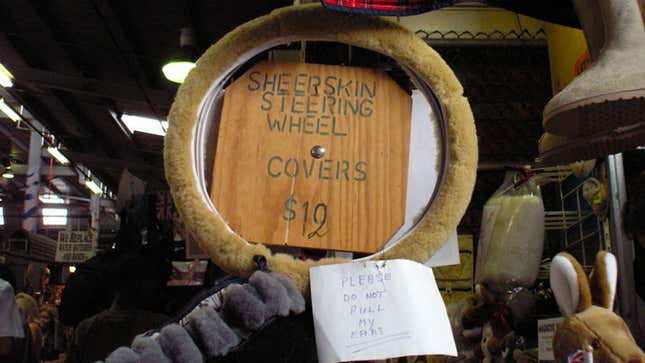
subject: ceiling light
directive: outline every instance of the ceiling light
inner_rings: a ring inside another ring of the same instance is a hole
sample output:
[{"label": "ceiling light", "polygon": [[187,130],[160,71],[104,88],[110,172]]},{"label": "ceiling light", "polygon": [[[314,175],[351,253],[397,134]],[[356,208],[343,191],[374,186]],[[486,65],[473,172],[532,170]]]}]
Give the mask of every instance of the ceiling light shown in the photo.
[{"label": "ceiling light", "polygon": [[42,211],[43,220],[43,224],[47,226],[62,226],[67,225],[68,210],[64,208],[43,208]]},{"label": "ceiling light", "polygon": [[14,77],[6,67],[0,63],[0,86],[7,88],[14,86],[13,85],[13,81],[12,81]]},{"label": "ceiling light", "polygon": [[0,111],[1,111],[8,117],[15,122],[22,120],[22,117],[18,114],[7,104],[3,98],[0,98]]},{"label": "ceiling light", "polygon": [[127,114],[123,114],[121,117],[121,120],[131,133],[134,133],[135,131],[163,136],[165,135],[165,131],[168,126],[168,122],[146,117]]},{"label": "ceiling light", "polygon": [[68,159],[62,154],[58,148],[50,146],[51,147],[47,147],[47,150],[51,156],[52,156],[60,163],[64,165],[69,164],[69,159]]},{"label": "ceiling light", "polygon": [[54,194],[47,194],[43,195],[40,195],[39,198],[40,201],[45,204],[65,204],[65,200]]},{"label": "ceiling light", "polygon": [[165,77],[170,81],[176,83],[182,83],[191,69],[195,67],[195,62],[197,58],[196,44],[194,30],[191,28],[182,28],[180,35],[180,47],[166,62],[162,67],[162,71]]},{"label": "ceiling light", "polygon": [[84,184],[89,189],[95,194],[99,194],[98,195],[102,194],[102,190],[93,180],[89,179],[87,179]]},{"label": "ceiling light", "polygon": [[190,71],[195,67],[195,63],[191,61],[177,60],[171,60],[162,67],[162,71],[164,75],[169,81],[180,84],[184,82],[184,80]]},{"label": "ceiling light", "polygon": [[71,264],[68,268],[69,273],[75,273],[76,271],[76,266],[72,265]]},{"label": "ceiling light", "polygon": [[2,174],[2,176],[3,178],[8,179],[12,179],[16,176],[11,172],[8,171]]}]

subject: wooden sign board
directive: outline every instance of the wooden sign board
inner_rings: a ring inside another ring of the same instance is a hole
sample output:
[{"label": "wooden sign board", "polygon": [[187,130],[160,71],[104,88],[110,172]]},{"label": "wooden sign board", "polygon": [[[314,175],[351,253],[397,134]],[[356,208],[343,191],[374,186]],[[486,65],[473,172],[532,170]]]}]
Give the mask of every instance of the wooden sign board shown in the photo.
[{"label": "wooden sign board", "polygon": [[226,90],[220,119],[211,190],[211,198],[218,211],[233,230],[247,240],[258,243],[359,252],[378,251],[403,223],[405,208],[411,104],[411,97],[383,72],[371,69],[299,63],[273,63],[263,62],[256,65],[234,81]]}]

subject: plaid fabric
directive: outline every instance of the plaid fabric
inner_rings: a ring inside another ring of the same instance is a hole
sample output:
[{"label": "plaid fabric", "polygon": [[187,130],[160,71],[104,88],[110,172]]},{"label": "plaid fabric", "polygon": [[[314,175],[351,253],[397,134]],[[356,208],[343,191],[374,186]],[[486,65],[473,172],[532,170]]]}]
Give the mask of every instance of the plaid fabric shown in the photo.
[{"label": "plaid fabric", "polygon": [[[327,8],[334,10],[372,15],[406,16],[431,11],[461,3],[469,0],[321,0],[322,4]],[[572,27],[581,27],[570,0],[470,0],[494,7],[502,8],[538,19]]]},{"label": "plaid fabric", "polygon": [[461,1],[457,0],[321,0],[325,7],[335,10],[375,15],[389,15],[398,16],[411,15],[434,10],[451,5]]}]

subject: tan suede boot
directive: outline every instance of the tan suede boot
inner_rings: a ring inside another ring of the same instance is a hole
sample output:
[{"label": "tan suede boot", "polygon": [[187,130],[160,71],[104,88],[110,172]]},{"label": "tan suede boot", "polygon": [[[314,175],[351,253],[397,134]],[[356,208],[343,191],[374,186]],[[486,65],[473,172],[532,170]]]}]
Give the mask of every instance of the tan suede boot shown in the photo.
[{"label": "tan suede boot", "polygon": [[[594,61],[591,67],[577,77],[548,103],[544,111],[543,126],[550,133],[564,136],[575,137],[594,135],[599,138],[604,133],[612,133],[615,129],[634,125],[645,122],[645,0],[573,0],[576,10],[581,22]],[[624,148],[617,138],[609,150],[616,153]]]},{"label": "tan suede boot", "polygon": [[543,134],[539,141],[538,149],[540,154],[536,161],[553,165],[565,165],[573,162],[593,159],[615,153],[634,149],[640,146],[645,146],[645,122],[633,125],[623,127],[601,134],[588,137],[568,138],[570,137],[559,136],[548,133]]}]

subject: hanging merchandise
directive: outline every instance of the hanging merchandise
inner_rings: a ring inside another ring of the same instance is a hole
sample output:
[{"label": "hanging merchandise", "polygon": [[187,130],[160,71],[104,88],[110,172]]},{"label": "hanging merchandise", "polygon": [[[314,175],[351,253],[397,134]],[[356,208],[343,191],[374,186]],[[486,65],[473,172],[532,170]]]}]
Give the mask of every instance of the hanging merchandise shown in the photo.
[{"label": "hanging merchandise", "polygon": [[[271,269],[289,276],[302,291],[308,291],[309,268],[317,265],[348,262],[344,259],[299,260],[285,254],[273,253],[265,244],[305,243],[317,248],[345,251],[354,251],[343,245],[349,238],[363,239],[391,224],[393,217],[386,213],[404,206],[393,198],[408,181],[394,182],[392,173],[385,173],[395,161],[405,167],[408,163],[395,155],[407,155],[404,138],[386,148],[380,141],[395,140],[374,123],[343,122],[349,116],[379,121],[376,113],[383,104],[386,112],[409,105],[387,99],[361,114],[355,102],[368,106],[392,83],[373,82],[380,73],[360,78],[367,81],[358,88],[352,78],[338,76],[351,69],[354,78],[366,69],[295,63],[289,76],[282,76],[282,88],[291,87],[290,96],[269,94],[278,81],[278,75],[270,69],[287,69],[288,65],[256,63],[246,78],[235,78],[236,71],[246,63],[253,63],[254,56],[280,44],[311,40],[335,42],[363,48],[395,59],[429,101],[437,104],[438,126],[446,132],[435,140],[426,140],[441,147],[440,178],[429,205],[412,230],[386,248],[376,246],[368,251],[370,259],[406,259],[425,262],[445,243],[460,221],[468,205],[474,185],[477,165],[477,140],[472,112],[457,78],[441,57],[413,33],[385,19],[327,11],[319,3],[284,8],[240,26],[211,46],[202,56],[179,89],[168,117],[169,124],[164,146],[165,173],[177,210],[188,231],[212,260],[226,272],[245,274],[252,272],[254,255],[265,256]],[[310,93],[309,112],[322,113],[322,104],[314,98],[326,96],[316,91],[323,77],[330,81],[343,79],[343,90],[335,86],[336,96],[351,97],[338,115],[338,103],[327,103],[324,116],[303,121],[291,113],[301,112],[301,98]],[[233,154],[221,149],[215,130],[223,132],[230,115],[236,116],[228,141],[256,137],[262,140]],[[236,192],[249,190],[245,198],[261,189],[267,191],[234,208],[225,203],[237,203],[242,199],[230,197]],[[248,110],[234,110],[240,102],[227,105],[226,101],[247,93]],[[402,128],[405,120],[387,125],[402,135],[409,135]],[[217,177],[248,163],[228,179]],[[217,189],[217,180],[233,183],[225,189]],[[229,80],[231,89],[240,92],[237,96],[224,88]],[[373,137],[367,137],[366,129],[351,131],[358,126],[368,128]],[[332,233],[345,232],[349,237],[332,237]],[[280,235],[270,240],[263,237],[272,232]],[[384,217],[371,223],[365,223],[381,213]],[[220,152],[230,156],[219,163]],[[234,132],[250,125],[249,132]],[[255,89],[261,84],[265,98]],[[275,114],[281,117],[273,120],[266,118]],[[238,218],[244,212],[251,217]],[[353,244],[363,248],[362,241]],[[216,183],[209,182],[214,174]]]},{"label": "hanging merchandise", "polygon": [[[642,116],[645,105],[645,32],[643,28],[643,18],[645,11],[642,0],[609,0],[589,1],[578,0],[572,1],[583,28],[592,63],[590,68],[578,75],[549,101],[543,112],[543,125],[546,131],[540,142],[540,160],[550,163],[564,163],[591,159],[633,149],[645,143],[645,126]],[[563,49],[567,51],[572,48],[569,41]],[[549,52],[555,57],[562,57],[557,51]],[[557,38],[549,36],[550,43]]]},{"label": "hanging merchandise", "polygon": [[507,173],[502,185],[487,202],[484,207],[476,263],[476,282],[483,282],[496,291],[503,291],[515,286],[531,286],[536,280],[543,251],[544,233],[544,207],[539,187],[533,178],[523,178],[520,172],[512,171]]},{"label": "hanging merchandise", "polygon": [[266,260],[257,259],[259,269],[247,279],[232,277],[223,279],[197,296],[186,306],[159,329],[149,331],[135,337],[130,347],[119,347],[107,357],[106,362],[202,362],[206,361],[249,362],[260,356],[267,362],[288,362],[299,363],[316,362],[313,334],[307,327],[312,316],[305,314],[305,300],[291,280],[283,275],[266,271]]}]

